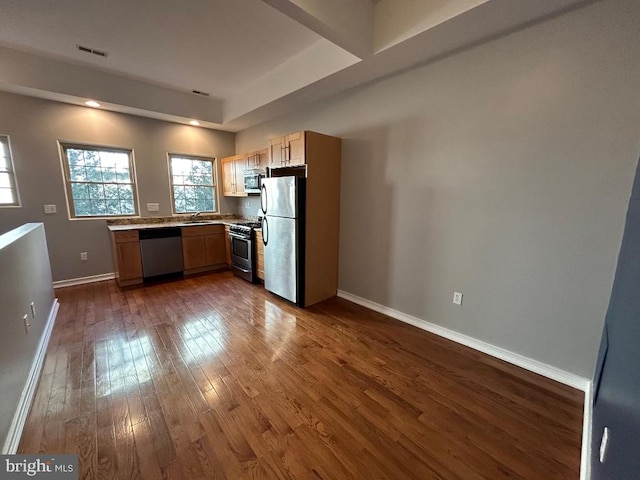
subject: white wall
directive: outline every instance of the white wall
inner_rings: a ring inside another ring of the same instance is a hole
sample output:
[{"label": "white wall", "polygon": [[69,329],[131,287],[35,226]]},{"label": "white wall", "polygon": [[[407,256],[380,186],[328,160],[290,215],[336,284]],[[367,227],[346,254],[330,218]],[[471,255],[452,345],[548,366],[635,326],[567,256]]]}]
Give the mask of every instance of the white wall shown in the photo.
[{"label": "white wall", "polygon": [[[69,220],[67,210],[62,173],[57,141],[62,141],[130,148],[134,153],[141,216],[171,215],[170,190],[167,157],[168,152],[216,157],[220,158],[234,153],[234,134],[60,103],[0,92],[0,134],[9,134],[22,203],[22,208],[0,208],[0,234],[27,222],[45,222],[54,281],[90,276],[113,272],[112,256],[109,235],[105,220]],[[57,204],[57,215],[47,215],[43,213],[43,204]],[[220,208],[222,213],[229,213],[232,207],[220,193]],[[160,213],[146,211],[146,202],[160,203]],[[80,261],[80,252],[88,252],[88,261]]]},{"label": "white wall", "polygon": [[[295,113],[241,132],[236,137],[237,152],[263,147],[270,138],[304,128],[343,137],[343,155],[340,262],[340,289],[582,376],[591,376],[611,288],[634,171],[640,148],[640,51],[637,47],[640,1],[603,1],[408,72],[308,106]],[[463,307],[452,306],[451,299],[454,289],[465,293]]]},{"label": "white wall", "polygon": [[[0,236],[0,324],[2,331],[0,338],[0,447],[4,446],[2,453],[8,453],[5,441],[9,439],[14,440],[15,432],[10,429],[14,415],[18,409],[23,391],[27,382],[50,316],[55,301],[43,224],[27,224]],[[31,326],[27,333],[23,319],[25,313]],[[31,301],[35,306],[35,318],[31,313]]]}]

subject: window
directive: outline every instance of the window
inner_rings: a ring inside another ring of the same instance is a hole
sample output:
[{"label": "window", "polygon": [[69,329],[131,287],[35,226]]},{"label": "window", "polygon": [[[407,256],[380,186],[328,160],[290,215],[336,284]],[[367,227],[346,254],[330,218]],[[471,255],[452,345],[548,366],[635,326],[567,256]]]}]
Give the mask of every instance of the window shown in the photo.
[{"label": "window", "polygon": [[61,144],[63,155],[63,163],[70,215],[75,218],[113,216],[130,216],[137,215],[137,207],[131,150],[86,146],[77,145]]},{"label": "window", "polygon": [[9,142],[9,137],[5,135],[0,135],[0,206],[19,206],[19,201],[16,181]]},{"label": "window", "polygon": [[217,212],[215,185],[215,159],[170,154],[169,159],[174,213],[207,212]]}]

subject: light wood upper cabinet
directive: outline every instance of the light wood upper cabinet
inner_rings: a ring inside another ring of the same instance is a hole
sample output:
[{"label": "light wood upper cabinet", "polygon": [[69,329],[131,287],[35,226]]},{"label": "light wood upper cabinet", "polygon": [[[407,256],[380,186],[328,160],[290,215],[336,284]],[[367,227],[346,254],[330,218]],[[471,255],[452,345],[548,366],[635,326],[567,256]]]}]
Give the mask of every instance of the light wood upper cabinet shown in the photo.
[{"label": "light wood upper cabinet", "polygon": [[291,134],[287,136],[287,142],[285,146],[285,151],[287,166],[296,166],[305,164],[305,132],[296,132],[298,133]]},{"label": "light wood upper cabinet", "polygon": [[285,166],[284,145],[286,141],[286,137],[280,137],[273,139],[269,140],[268,148],[269,162],[269,168],[277,168]]},{"label": "light wood upper cabinet", "polygon": [[269,157],[269,167],[274,168],[305,165],[305,132],[297,132],[289,135],[270,140],[268,149]]},{"label": "light wood upper cabinet", "polygon": [[221,159],[222,167],[222,174],[223,196],[247,196],[244,187],[244,172],[246,164],[246,155],[234,155],[236,156],[226,157]]},{"label": "light wood upper cabinet", "polygon": [[245,157],[246,159],[246,169],[266,169],[269,165],[268,152],[268,148],[263,149],[248,153]]},{"label": "light wood upper cabinet", "polygon": [[244,183],[244,174],[246,162],[245,156],[243,155],[234,160],[234,166],[236,183],[235,188],[235,196],[246,196],[245,188]]},{"label": "light wood upper cabinet", "polygon": [[234,192],[235,176],[234,164],[232,159],[226,158],[222,158],[222,174],[223,196],[233,196]]}]

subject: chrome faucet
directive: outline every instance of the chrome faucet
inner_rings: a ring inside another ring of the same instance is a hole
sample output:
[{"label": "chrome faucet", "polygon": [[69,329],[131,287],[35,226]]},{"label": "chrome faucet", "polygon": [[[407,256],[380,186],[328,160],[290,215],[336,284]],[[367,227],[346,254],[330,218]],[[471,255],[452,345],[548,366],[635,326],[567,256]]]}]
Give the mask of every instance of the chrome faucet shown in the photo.
[{"label": "chrome faucet", "polygon": [[198,216],[199,216],[201,212],[199,211],[194,213],[193,213],[190,218],[190,221],[194,222],[196,221]]}]

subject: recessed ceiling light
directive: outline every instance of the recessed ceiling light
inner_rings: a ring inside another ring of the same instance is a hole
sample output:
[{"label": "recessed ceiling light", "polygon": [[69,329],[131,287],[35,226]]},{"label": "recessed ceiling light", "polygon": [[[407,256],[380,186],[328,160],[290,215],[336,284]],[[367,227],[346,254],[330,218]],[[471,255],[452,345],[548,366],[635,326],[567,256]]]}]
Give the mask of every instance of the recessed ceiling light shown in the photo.
[{"label": "recessed ceiling light", "polygon": [[85,102],[86,105],[92,107],[97,108],[101,106],[99,102],[92,100],[90,100]]},{"label": "recessed ceiling light", "polygon": [[191,120],[189,123],[194,126],[199,126],[200,124],[201,123],[196,120]]}]

